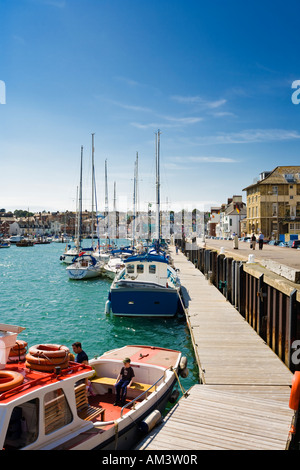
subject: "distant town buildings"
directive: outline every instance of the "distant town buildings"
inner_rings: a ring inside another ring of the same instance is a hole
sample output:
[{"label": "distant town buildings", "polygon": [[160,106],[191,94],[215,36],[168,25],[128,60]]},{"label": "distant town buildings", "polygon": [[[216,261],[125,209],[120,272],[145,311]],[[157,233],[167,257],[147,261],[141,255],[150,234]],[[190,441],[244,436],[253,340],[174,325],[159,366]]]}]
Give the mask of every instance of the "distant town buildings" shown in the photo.
[{"label": "distant town buildings", "polygon": [[[246,204],[242,199],[242,195],[234,195],[219,207],[211,207],[210,211],[202,212],[196,208],[192,211],[183,210],[178,212],[168,211],[162,211],[160,220],[161,234],[163,238],[201,237],[205,235],[213,237],[230,238],[235,234],[239,236],[248,236],[253,233],[257,234],[261,231],[265,237],[271,239],[296,238],[300,235],[300,166],[279,166],[271,171],[265,171],[251,184],[242,190],[246,192]],[[49,236],[75,236],[78,222],[78,215],[73,211],[57,212],[44,212],[22,214],[23,211],[16,210],[14,214],[3,209],[0,212],[0,237],[8,237],[14,235],[23,235],[32,237]],[[114,211],[102,214],[98,219],[98,227],[95,218],[91,212],[84,211],[82,215],[82,235],[86,238],[96,234],[101,238],[122,238],[133,237],[133,231],[137,238],[154,238],[156,234],[156,225],[155,208],[151,209],[149,204],[148,212],[140,212],[135,218],[132,212],[122,212]]]}]

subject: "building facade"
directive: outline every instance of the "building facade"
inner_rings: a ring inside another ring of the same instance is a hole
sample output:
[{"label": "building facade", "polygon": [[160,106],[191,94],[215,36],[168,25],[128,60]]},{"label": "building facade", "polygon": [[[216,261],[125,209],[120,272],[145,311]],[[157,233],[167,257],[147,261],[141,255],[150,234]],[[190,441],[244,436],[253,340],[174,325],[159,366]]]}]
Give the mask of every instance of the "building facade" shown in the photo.
[{"label": "building facade", "polygon": [[247,234],[262,232],[266,238],[279,240],[279,239],[288,235],[300,235],[300,166],[278,166],[273,171],[260,173],[260,179],[242,190],[247,192],[247,213],[246,228]]}]

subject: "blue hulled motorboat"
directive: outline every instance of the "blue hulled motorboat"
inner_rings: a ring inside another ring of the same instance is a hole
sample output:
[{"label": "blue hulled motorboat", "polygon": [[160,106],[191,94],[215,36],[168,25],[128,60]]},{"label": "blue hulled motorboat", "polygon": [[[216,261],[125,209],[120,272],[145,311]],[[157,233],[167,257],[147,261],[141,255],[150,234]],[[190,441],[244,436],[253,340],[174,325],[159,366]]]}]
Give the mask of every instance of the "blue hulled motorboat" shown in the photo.
[{"label": "blue hulled motorboat", "polygon": [[110,312],[116,316],[167,317],[174,317],[180,308],[180,281],[176,271],[171,266],[166,255],[153,250],[147,253],[133,256],[124,260],[125,267],[115,278],[111,286],[106,307],[106,313]]}]

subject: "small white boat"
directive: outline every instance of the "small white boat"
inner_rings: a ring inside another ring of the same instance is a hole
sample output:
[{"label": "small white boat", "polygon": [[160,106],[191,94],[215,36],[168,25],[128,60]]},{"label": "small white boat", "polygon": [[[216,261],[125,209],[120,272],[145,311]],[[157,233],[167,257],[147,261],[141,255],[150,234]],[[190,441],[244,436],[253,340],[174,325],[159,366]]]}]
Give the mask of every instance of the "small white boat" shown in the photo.
[{"label": "small white boat", "polygon": [[100,277],[103,273],[103,267],[104,263],[98,260],[92,255],[83,252],[74,258],[73,263],[66,268],[68,274],[70,279],[77,280],[82,280],[91,278]]},{"label": "small white boat", "polygon": [[[6,363],[9,352],[16,340],[17,333],[25,328],[0,325],[1,339],[5,345],[3,349],[5,357],[1,364],[0,377],[0,448],[6,450],[129,450],[159,421],[180,374],[185,377],[186,364],[179,351],[147,346],[130,345],[110,351],[93,360],[87,365],[69,361],[68,347],[50,344],[31,346],[25,356],[25,362],[16,357],[15,362]],[[114,386],[126,356],[130,358],[135,380],[127,390],[126,404],[122,407],[114,404],[115,398]],[[84,381],[90,379],[89,393]]]},{"label": "small white boat", "polygon": [[108,262],[108,263],[103,266],[104,275],[109,278],[113,280],[118,273],[125,267],[124,260],[121,258],[116,258],[112,257]]},{"label": "small white boat", "polygon": [[24,238],[23,236],[19,235],[14,235],[10,237],[10,243],[15,244],[23,240]]},{"label": "small white boat", "polygon": [[71,247],[69,244],[65,249],[64,253],[60,256],[60,261],[61,261],[65,264],[72,264],[73,261],[76,256],[78,256],[79,252],[81,251],[80,247]]}]

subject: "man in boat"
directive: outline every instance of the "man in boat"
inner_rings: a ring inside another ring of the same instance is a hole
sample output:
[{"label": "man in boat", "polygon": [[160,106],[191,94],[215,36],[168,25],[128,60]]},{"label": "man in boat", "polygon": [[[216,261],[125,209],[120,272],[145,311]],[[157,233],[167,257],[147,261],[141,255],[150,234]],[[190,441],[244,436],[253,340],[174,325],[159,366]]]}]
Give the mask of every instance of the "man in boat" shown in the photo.
[{"label": "man in boat", "polygon": [[79,363],[85,364],[88,365],[88,357],[86,353],[82,350],[82,346],[80,342],[76,342],[72,344],[72,346],[73,350],[76,355],[75,361]]},{"label": "man in boat", "polygon": [[[116,403],[115,401],[114,406],[121,404],[123,407],[125,404],[126,397],[127,391],[127,387],[130,387],[132,383],[133,378],[135,375],[133,370],[129,363],[131,362],[130,358],[125,358],[123,361],[124,366],[122,368],[116,380],[115,388],[116,390]],[[121,397],[121,402],[120,400]]]},{"label": "man in boat", "polygon": [[[76,354],[75,361],[76,362],[83,364],[88,365],[88,358],[87,354],[83,351],[81,342],[76,342],[72,344],[72,347],[75,354]],[[85,377],[84,382],[87,388],[89,388],[90,383],[89,382],[87,378],[86,379]],[[89,391],[91,391],[90,388]]]}]

